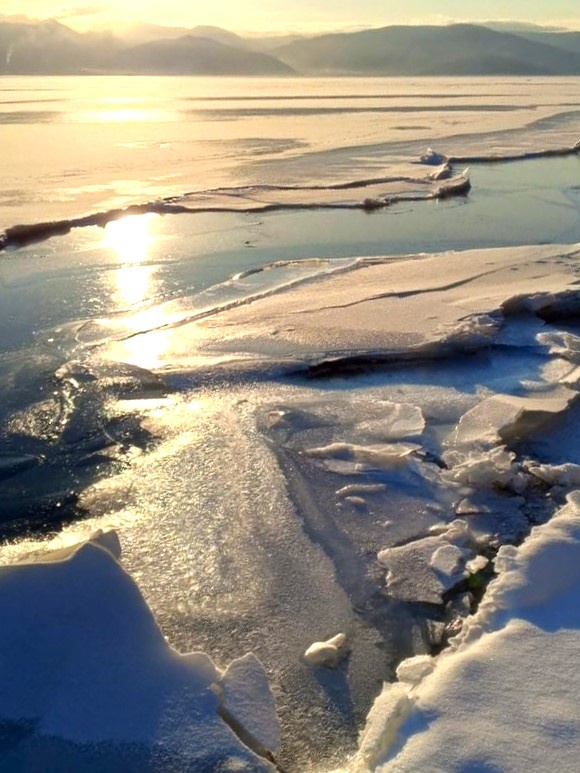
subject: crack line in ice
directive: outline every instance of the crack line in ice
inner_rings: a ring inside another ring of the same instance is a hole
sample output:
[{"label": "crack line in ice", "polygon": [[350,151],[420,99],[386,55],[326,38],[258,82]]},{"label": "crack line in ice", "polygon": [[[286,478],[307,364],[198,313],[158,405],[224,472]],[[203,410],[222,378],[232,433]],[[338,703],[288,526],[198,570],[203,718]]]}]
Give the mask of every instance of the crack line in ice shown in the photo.
[{"label": "crack line in ice", "polygon": [[364,303],[391,298],[397,298],[402,299],[455,289],[465,286],[484,277],[497,273],[502,269],[494,269],[486,272],[482,272],[448,284],[427,288],[397,292],[387,292],[374,295],[369,295],[351,302],[333,305],[331,304],[317,307],[314,309],[302,309],[299,311],[288,313],[301,315],[306,314],[317,313],[322,310],[351,308]]}]

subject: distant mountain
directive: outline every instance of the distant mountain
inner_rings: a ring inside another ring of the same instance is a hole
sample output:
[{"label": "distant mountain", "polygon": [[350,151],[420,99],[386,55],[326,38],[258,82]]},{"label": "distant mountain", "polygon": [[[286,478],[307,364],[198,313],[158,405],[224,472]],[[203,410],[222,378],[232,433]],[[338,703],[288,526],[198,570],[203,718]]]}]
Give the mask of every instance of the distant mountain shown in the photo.
[{"label": "distant mountain", "polygon": [[536,24],[515,22],[487,22],[481,26],[487,27],[496,31],[511,33],[535,43],[540,43],[553,46],[556,48],[573,53],[580,54],[580,32],[558,27],[548,26],[541,26]]},{"label": "distant mountain", "polygon": [[301,34],[285,33],[283,34],[273,34],[261,36],[252,34],[243,38],[248,46],[253,50],[271,53],[275,50],[281,47],[297,41],[308,40],[317,36],[313,34]]},{"label": "distant mountain", "polygon": [[232,46],[249,50],[268,53],[272,50],[295,41],[314,37],[314,35],[306,35],[287,33],[274,33],[267,35],[250,34],[243,36],[219,27],[199,25],[192,28],[180,27],[169,27],[141,22],[115,27],[115,34],[128,43],[135,45],[156,40],[175,39],[189,35],[211,39]]},{"label": "distant mountain", "polygon": [[555,32],[543,31],[541,32],[530,32],[522,33],[521,37],[525,37],[532,42],[545,44],[564,51],[580,55],[580,32]]},{"label": "distant mountain", "polygon": [[0,74],[68,74],[101,73],[216,75],[287,75],[296,72],[305,74],[418,76],[441,75],[580,75],[580,32],[561,32],[532,25],[509,23],[492,23],[488,26],[465,24],[445,26],[394,26],[356,32],[308,37],[243,37],[218,27],[200,26],[189,29],[140,23],[121,30],[119,38],[110,33],[78,33],[55,21],[36,22],[0,16]]},{"label": "distant mountain", "polygon": [[287,75],[293,72],[291,67],[266,54],[249,51],[206,38],[189,35],[173,40],[159,40],[124,49],[117,54],[109,65],[115,72],[148,74],[229,75]]},{"label": "distant mountain", "polygon": [[192,36],[204,38],[223,44],[245,49],[252,49],[250,41],[232,32],[219,27],[198,25],[189,31]]},{"label": "distant mountain", "polygon": [[287,75],[293,72],[291,67],[264,53],[246,50],[240,37],[240,47],[226,44],[210,38],[210,34],[235,42],[239,36],[214,28],[197,28],[205,37],[188,34],[177,38],[160,39],[134,46],[129,45],[109,33],[78,33],[55,21],[27,22],[0,22],[0,74],[73,74],[96,73],[227,75]]},{"label": "distant mountain", "polygon": [[0,22],[0,73],[31,74],[77,74],[101,68],[105,62],[109,61],[122,44],[109,33],[90,33],[80,34],[55,21],[49,20],[41,22]]},{"label": "distant mountain", "polygon": [[564,28],[551,26],[546,26],[527,22],[509,21],[486,21],[479,25],[496,31],[509,33],[519,35],[525,35],[529,33],[554,32],[561,32],[568,31]]},{"label": "distant mountain", "polygon": [[133,22],[115,26],[115,34],[125,42],[132,45],[136,45],[157,40],[172,39],[176,39],[189,33],[189,29],[185,27],[181,27],[166,26],[144,22]]},{"label": "distant mountain", "polygon": [[404,75],[455,75],[550,74],[557,75],[580,74],[580,56],[573,52],[541,41],[534,41],[522,36],[500,32],[476,25],[460,24],[447,26],[395,26],[352,33],[326,35],[307,40],[295,42],[271,51],[280,59],[301,72],[310,73]]},{"label": "distant mountain", "polygon": [[128,43],[136,45],[162,40],[175,40],[190,35],[196,37],[206,38],[218,42],[240,48],[254,49],[252,45],[244,38],[230,31],[219,27],[199,25],[192,28],[182,27],[170,27],[142,22],[121,25],[115,31],[118,36]]}]

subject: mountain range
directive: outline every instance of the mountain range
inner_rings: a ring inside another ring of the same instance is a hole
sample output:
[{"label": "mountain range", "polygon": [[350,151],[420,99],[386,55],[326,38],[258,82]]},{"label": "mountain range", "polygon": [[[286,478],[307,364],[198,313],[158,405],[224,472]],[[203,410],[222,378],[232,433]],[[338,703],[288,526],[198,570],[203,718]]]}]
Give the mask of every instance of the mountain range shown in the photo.
[{"label": "mountain range", "polygon": [[245,75],[275,76],[297,74],[313,75],[458,76],[489,75],[580,75],[580,32],[563,31],[529,25],[487,24],[455,24],[447,26],[391,26],[375,29],[315,36],[242,36],[217,27],[170,28],[143,23],[113,32],[77,32],[54,20],[35,22],[20,18],[0,17],[0,74],[108,74]]}]

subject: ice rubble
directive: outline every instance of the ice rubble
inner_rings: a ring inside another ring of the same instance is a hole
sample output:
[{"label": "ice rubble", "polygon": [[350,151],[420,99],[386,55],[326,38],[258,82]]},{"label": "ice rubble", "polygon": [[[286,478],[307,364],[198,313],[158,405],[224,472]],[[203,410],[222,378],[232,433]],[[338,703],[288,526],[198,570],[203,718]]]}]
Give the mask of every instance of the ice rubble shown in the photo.
[{"label": "ice rubble", "polygon": [[[197,651],[182,656],[169,647],[135,584],[118,563],[119,544],[115,534],[101,534],[85,544],[29,562],[0,567],[0,650],[3,654],[0,663],[0,725],[15,729],[17,741],[0,750],[1,768],[15,770],[27,754],[27,746],[41,739],[61,739],[80,746],[89,744],[141,748],[185,769],[212,769],[226,762],[253,771],[273,770],[272,755],[280,746],[280,731],[272,697],[262,665],[252,654],[235,661],[222,674],[206,654]],[[18,727],[28,730],[18,737]]]},{"label": "ice rubble", "polygon": [[544,771],[553,769],[566,773],[578,770],[580,683],[577,656],[580,645],[580,608],[577,601],[580,590],[580,490],[569,493],[566,503],[549,523],[534,528],[529,538],[518,548],[507,546],[500,549],[494,564],[499,576],[490,585],[478,612],[468,619],[460,634],[451,643],[451,647],[432,662],[417,658],[402,663],[398,670],[400,682],[386,686],[370,715],[357,761],[359,769],[372,769],[384,773],[425,770],[444,773],[463,770]]},{"label": "ice rubble", "polygon": [[[204,332],[209,349],[246,351],[254,346],[271,357],[284,350],[284,339],[297,349],[314,378],[349,375],[364,367],[363,358],[352,355],[359,349],[372,350],[366,363],[391,362],[442,356],[492,345],[526,348],[545,360],[534,381],[520,381],[516,390],[483,397],[464,413],[443,447],[440,482],[457,494],[455,513],[464,517],[414,540],[379,551],[378,559],[388,569],[387,586],[390,596],[441,605],[449,590],[470,576],[489,569],[484,525],[500,522],[504,511],[517,514],[530,488],[578,486],[579,465],[524,462],[511,448],[564,415],[577,399],[578,380],[573,337],[536,324],[531,315],[550,321],[577,316],[577,248],[544,247],[438,255],[438,264],[429,256],[394,264],[360,261],[355,283],[348,271],[321,279],[314,294],[311,286],[296,287],[285,294],[283,306],[266,299],[209,322]],[[580,558],[580,495],[571,495],[569,503],[551,523],[537,528],[521,548],[501,547],[494,565],[499,574],[482,605],[442,657],[401,663],[398,683],[386,687],[371,712],[361,741],[357,764],[386,771],[545,770],[547,765],[565,771],[578,769],[573,747],[580,734],[580,724],[576,718],[580,687],[574,665],[578,644],[578,613],[570,608],[580,585],[580,574],[571,557]],[[341,438],[303,449],[306,456],[321,460],[332,473],[351,473],[370,468],[384,470],[410,461],[417,450],[405,432],[393,439],[352,431],[347,422]],[[366,494],[351,484],[337,489],[341,498]],[[520,528],[513,517],[513,540],[523,537],[528,527],[524,516]],[[522,339],[517,315],[526,315],[527,340]],[[269,328],[277,331],[275,345],[267,344]]]},{"label": "ice rubble", "polygon": [[303,656],[306,663],[311,666],[323,666],[334,669],[347,654],[346,641],[346,634],[340,633],[323,642],[315,642],[309,646]]}]

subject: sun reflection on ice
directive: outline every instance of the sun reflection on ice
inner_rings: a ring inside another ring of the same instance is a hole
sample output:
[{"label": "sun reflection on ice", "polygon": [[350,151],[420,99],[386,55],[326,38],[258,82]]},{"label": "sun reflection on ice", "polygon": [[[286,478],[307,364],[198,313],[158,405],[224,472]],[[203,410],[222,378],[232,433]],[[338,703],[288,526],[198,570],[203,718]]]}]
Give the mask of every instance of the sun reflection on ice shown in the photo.
[{"label": "sun reflection on ice", "polygon": [[105,227],[106,238],[108,246],[112,247],[121,264],[120,268],[115,272],[115,297],[118,306],[124,307],[128,306],[133,307],[143,303],[150,294],[152,288],[153,268],[147,264],[150,246],[153,240],[150,230],[151,220],[155,215],[147,214],[130,216],[109,222]]},{"label": "sun reflection on ice", "polygon": [[153,293],[156,268],[148,263],[150,250],[154,238],[151,233],[151,223],[157,216],[150,213],[139,215],[133,215],[109,222],[105,228],[107,245],[113,249],[121,265],[114,273],[114,297],[119,310],[136,310],[129,322],[134,332],[122,341],[123,361],[148,369],[154,368],[160,364],[160,359],[167,349],[168,335],[166,331],[160,330],[168,321],[165,310],[161,304],[153,302]]},{"label": "sun reflection on ice", "polygon": [[151,212],[139,215],[132,215],[111,221],[104,227],[108,245],[112,247],[122,263],[142,263],[147,260],[149,248],[152,242],[150,227],[151,220],[155,217]]}]

